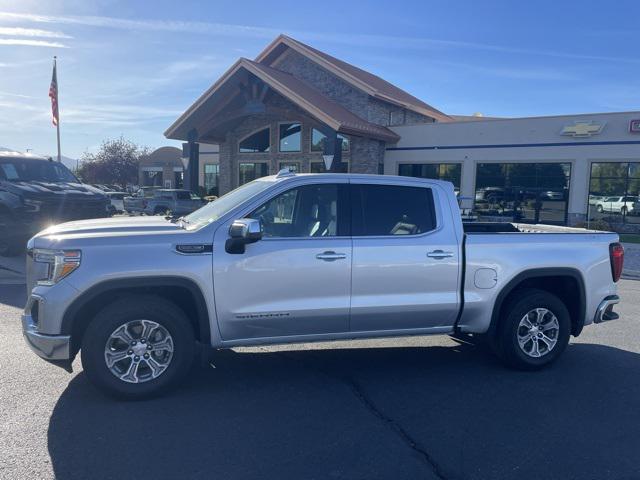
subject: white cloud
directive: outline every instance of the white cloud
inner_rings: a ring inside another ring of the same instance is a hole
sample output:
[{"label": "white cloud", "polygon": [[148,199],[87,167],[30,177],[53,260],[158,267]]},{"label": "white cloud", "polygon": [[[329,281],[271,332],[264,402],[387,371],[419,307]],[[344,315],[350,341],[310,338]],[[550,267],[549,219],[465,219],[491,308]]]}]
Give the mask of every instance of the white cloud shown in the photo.
[{"label": "white cloud", "polygon": [[182,113],[182,111],[136,105],[112,104],[102,104],[100,105],[76,105],[63,108],[61,112],[61,121],[67,124],[87,125],[134,126],[147,121],[169,119],[173,119]]},{"label": "white cloud", "polygon": [[18,94],[4,91],[0,91],[0,98],[3,97],[12,97],[19,98],[32,99],[36,97],[22,94]]},{"label": "white cloud", "polygon": [[40,47],[63,48],[67,48],[69,47],[58,42],[45,41],[41,40],[18,39],[14,38],[7,39],[0,39],[0,45],[16,45],[25,46]]},{"label": "white cloud", "polygon": [[555,81],[574,80],[576,77],[568,72],[556,69],[540,68],[528,68],[516,66],[500,66],[494,67],[489,65],[483,66],[459,62],[443,61],[433,61],[432,64],[454,67],[457,75],[461,72],[465,70],[472,74],[485,75],[506,78],[528,80]]},{"label": "white cloud", "polygon": [[328,35],[316,32],[304,32],[299,34],[310,41],[316,41],[341,44],[342,45],[384,48],[423,49],[444,48],[496,52],[501,53],[523,55],[531,55],[547,57],[594,61],[604,61],[626,63],[640,63],[640,59],[636,58],[586,54],[570,52],[522,48],[515,46],[508,46],[456,40],[398,36],[358,34],[334,34]]},{"label": "white cloud", "polygon": [[139,19],[135,20],[112,17],[98,16],[69,16],[41,15],[18,13],[0,12],[0,20],[17,21],[28,21],[36,23],[44,23],[78,25],[119,29],[136,30],[165,31],[208,34],[221,34],[264,37],[273,37],[280,32],[274,29],[241,25],[204,22],[161,20]]},{"label": "white cloud", "polygon": [[55,38],[61,38],[68,39],[72,37],[61,32],[52,31],[39,29],[16,27],[0,27],[0,35],[30,37]]},{"label": "white cloud", "polygon": [[[550,50],[543,50],[456,40],[384,35],[327,33],[308,31],[290,31],[291,35],[313,41],[336,43],[343,45],[389,48],[439,49],[461,49],[522,55],[521,54],[580,60],[617,62],[624,63],[640,63],[640,59],[635,58],[585,54],[581,53]],[[25,21],[37,23],[77,25],[130,30],[165,31],[240,37],[273,38],[283,31],[276,28],[253,27],[245,25],[204,22],[140,19],[136,20],[102,16],[79,16],[41,15],[20,13],[0,12],[0,21]]]}]

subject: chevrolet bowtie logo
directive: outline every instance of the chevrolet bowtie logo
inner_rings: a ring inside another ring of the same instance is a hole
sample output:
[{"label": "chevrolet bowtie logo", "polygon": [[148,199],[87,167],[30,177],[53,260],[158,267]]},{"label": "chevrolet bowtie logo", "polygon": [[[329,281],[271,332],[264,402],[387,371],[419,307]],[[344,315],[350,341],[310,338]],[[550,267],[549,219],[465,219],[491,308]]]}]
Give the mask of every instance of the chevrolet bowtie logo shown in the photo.
[{"label": "chevrolet bowtie logo", "polygon": [[602,130],[605,124],[599,124],[591,121],[589,122],[576,122],[572,125],[565,126],[561,131],[561,135],[576,137],[590,137],[594,135],[599,134]]}]

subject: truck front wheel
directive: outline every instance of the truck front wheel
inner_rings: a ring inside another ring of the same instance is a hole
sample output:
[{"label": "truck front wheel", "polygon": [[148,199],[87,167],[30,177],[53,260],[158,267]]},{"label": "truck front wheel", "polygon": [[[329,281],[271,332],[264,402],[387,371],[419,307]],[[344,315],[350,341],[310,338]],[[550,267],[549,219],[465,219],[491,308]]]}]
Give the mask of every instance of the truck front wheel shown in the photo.
[{"label": "truck front wheel", "polygon": [[546,291],[535,289],[524,289],[515,293],[502,310],[502,314],[496,334],[496,349],[498,354],[509,366],[523,370],[536,370],[551,364],[562,354],[568,343],[570,335],[570,315],[564,303],[556,296]]},{"label": "truck front wheel", "polygon": [[81,355],[83,367],[90,381],[106,394],[127,399],[139,399],[155,396],[168,390],[187,375],[193,362],[195,351],[195,340],[192,328],[184,313],[174,304],[159,297],[146,295],[124,297],[108,305],[97,314],[86,330],[81,345]]}]

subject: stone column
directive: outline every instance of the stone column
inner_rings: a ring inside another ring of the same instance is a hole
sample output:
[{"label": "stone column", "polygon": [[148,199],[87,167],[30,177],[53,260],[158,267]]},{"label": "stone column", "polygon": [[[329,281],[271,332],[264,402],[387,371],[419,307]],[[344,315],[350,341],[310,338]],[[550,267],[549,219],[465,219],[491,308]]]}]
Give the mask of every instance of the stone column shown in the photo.
[{"label": "stone column", "polygon": [[[191,191],[193,193],[198,194],[199,192],[199,145],[197,142],[197,132],[195,129],[188,133],[188,143],[183,145],[183,153],[188,155],[189,160],[184,177],[184,188]],[[184,145],[186,145],[186,152],[184,152],[185,148]]]}]

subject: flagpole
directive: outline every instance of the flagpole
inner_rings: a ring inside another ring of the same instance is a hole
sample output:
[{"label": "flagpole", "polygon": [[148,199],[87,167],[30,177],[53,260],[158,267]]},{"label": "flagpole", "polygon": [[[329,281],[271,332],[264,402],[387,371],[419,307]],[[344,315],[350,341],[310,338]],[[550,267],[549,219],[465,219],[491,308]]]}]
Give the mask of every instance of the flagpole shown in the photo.
[{"label": "flagpole", "polygon": [[[61,162],[61,156],[60,133],[60,117],[58,112],[58,116],[56,124],[57,136],[57,152],[58,162],[62,163]],[[54,56],[54,68],[56,71],[56,102],[58,111],[59,113],[59,91],[57,79],[57,56]]]}]

